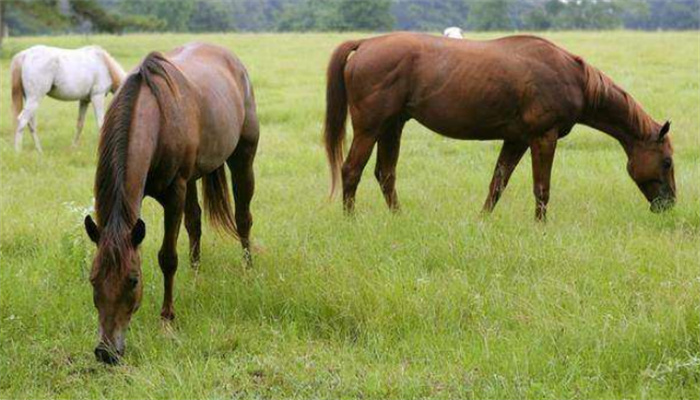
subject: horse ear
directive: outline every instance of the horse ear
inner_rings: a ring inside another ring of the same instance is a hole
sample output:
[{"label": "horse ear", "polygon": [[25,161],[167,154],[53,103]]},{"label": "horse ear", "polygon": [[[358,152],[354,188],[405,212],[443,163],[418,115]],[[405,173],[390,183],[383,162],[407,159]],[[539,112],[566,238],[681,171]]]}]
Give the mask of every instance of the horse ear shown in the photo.
[{"label": "horse ear", "polygon": [[134,247],[139,246],[145,237],[146,229],[144,221],[139,218],[136,223],[132,229],[131,236],[132,243]]},{"label": "horse ear", "polygon": [[656,139],[660,142],[662,142],[664,138],[668,133],[670,130],[670,121],[666,121],[664,125],[662,127],[659,133],[658,139]]},{"label": "horse ear", "polygon": [[84,220],[84,225],[87,233],[91,240],[96,244],[99,242],[100,234],[99,229],[93,220],[90,215],[87,215]]}]

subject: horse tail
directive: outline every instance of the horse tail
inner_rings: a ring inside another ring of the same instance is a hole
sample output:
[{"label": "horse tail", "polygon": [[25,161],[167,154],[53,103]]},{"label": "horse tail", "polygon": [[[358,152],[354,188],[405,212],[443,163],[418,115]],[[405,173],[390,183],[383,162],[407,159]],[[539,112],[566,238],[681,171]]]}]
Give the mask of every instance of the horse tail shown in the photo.
[{"label": "horse tail", "polygon": [[10,68],[11,70],[11,91],[13,111],[16,123],[23,108],[24,96],[24,90],[22,80],[22,63],[24,59],[24,53],[19,53],[12,59]]},{"label": "horse tail", "polygon": [[333,198],[340,175],[341,164],[343,155],[343,145],[346,133],[347,105],[347,93],[344,76],[345,68],[349,54],[358,49],[363,40],[347,41],[337,47],[331,57],[327,71],[326,108],[324,131],[323,137],[331,173],[331,183],[330,196]]},{"label": "horse tail", "polygon": [[202,177],[203,199],[204,208],[207,213],[210,223],[217,229],[238,239],[239,237],[232,210],[230,196],[225,169],[225,165],[223,165],[211,173]]}]

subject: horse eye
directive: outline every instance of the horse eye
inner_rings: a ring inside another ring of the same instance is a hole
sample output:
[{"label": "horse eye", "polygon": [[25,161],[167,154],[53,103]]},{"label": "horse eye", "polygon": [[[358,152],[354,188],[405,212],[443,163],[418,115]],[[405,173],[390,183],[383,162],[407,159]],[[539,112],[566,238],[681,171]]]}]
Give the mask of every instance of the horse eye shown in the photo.
[{"label": "horse eye", "polygon": [[672,164],[672,159],[668,158],[666,158],[665,160],[664,158],[663,165],[664,169],[669,169],[671,168],[673,163]]}]

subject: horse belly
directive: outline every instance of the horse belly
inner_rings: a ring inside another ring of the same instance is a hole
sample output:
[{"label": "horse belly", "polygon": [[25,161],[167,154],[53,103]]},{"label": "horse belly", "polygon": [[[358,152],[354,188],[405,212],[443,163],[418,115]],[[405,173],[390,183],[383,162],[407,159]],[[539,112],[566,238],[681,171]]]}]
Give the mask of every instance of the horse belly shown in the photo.
[{"label": "horse belly", "polygon": [[70,101],[80,100],[89,98],[92,93],[95,71],[78,63],[73,63],[59,62],[57,70],[52,87],[48,94],[51,97],[59,100]]},{"label": "horse belly", "polygon": [[234,151],[239,141],[243,118],[241,113],[240,117],[231,115],[226,118],[220,118],[217,120],[210,120],[201,133],[197,154],[196,169],[200,175],[205,175],[214,171],[224,164]]},{"label": "horse belly", "polygon": [[434,101],[426,102],[414,107],[410,112],[411,116],[427,128],[441,135],[455,139],[468,140],[492,140],[517,139],[523,135],[522,122],[517,109],[511,106],[500,107],[480,101],[474,102],[460,96],[454,96],[452,102]]},{"label": "horse belly", "polygon": [[492,67],[489,58],[475,54],[468,57],[449,57],[445,54],[441,63],[437,63],[428,57],[421,58],[414,69],[412,82],[414,86],[407,108],[411,116],[426,127],[440,134],[454,139],[473,140],[496,140],[509,139],[522,134],[522,119],[520,111],[522,100],[518,79],[502,67]]}]

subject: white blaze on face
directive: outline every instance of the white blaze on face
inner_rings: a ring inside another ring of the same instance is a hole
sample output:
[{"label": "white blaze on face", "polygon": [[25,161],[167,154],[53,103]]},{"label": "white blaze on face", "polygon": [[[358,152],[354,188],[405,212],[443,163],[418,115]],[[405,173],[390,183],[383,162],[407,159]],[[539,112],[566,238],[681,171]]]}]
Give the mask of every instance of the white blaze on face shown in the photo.
[{"label": "white blaze on face", "polygon": [[449,27],[444,30],[443,34],[445,37],[459,39],[463,39],[462,30],[458,27]]}]

